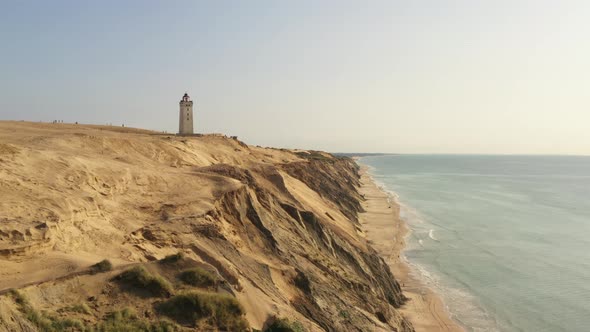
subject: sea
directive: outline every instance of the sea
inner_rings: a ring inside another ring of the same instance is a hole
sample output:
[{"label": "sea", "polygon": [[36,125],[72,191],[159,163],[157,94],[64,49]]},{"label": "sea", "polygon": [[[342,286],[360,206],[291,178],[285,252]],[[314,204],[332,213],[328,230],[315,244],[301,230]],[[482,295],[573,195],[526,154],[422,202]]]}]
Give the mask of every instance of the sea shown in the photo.
[{"label": "sea", "polygon": [[529,331],[533,332],[590,331],[590,157],[576,156],[512,156],[470,155],[380,155],[361,157],[359,162],[368,166],[375,181],[396,198],[401,207],[401,216],[407,223],[410,229],[404,254],[415,275],[442,297],[452,317],[469,331]]}]

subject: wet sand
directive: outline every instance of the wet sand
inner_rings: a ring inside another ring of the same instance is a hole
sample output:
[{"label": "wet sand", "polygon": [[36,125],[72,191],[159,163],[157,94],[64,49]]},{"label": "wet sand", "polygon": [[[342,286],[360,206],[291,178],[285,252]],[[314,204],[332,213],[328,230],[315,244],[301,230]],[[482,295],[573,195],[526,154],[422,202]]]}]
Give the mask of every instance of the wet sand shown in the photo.
[{"label": "wet sand", "polygon": [[392,272],[401,285],[404,295],[410,299],[402,306],[401,311],[412,323],[417,332],[426,331],[454,331],[461,332],[465,331],[461,326],[451,319],[442,299],[415,277],[403,258],[402,252],[405,246],[405,237],[409,230],[406,224],[399,216],[400,208],[393,198],[378,187],[368,173],[366,167],[362,166],[360,193],[367,199],[363,204],[365,211],[359,216],[368,240],[385,260],[390,267]]}]

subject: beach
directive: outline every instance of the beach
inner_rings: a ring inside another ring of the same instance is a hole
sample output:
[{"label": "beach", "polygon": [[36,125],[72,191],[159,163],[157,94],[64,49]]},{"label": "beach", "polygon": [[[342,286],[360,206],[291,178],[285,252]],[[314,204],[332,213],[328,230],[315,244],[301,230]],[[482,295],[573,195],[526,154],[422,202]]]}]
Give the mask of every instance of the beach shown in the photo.
[{"label": "beach", "polygon": [[363,203],[364,213],[360,213],[360,220],[367,239],[383,258],[402,287],[403,293],[409,299],[401,308],[401,313],[410,320],[417,332],[426,331],[466,331],[458,324],[452,320],[441,298],[414,276],[409,266],[404,260],[402,252],[405,246],[405,237],[409,230],[406,224],[400,217],[400,208],[393,198],[376,184],[371,177],[366,166],[361,166],[361,184],[360,192],[366,199]]}]

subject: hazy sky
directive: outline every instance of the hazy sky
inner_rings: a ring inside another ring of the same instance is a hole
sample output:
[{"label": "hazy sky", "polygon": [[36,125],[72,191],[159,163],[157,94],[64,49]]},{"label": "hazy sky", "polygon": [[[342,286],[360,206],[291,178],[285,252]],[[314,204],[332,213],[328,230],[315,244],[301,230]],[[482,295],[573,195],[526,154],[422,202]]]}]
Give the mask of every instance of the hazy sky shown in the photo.
[{"label": "hazy sky", "polygon": [[250,144],[321,149],[331,151],[426,153],[511,153],[590,154],[590,1],[357,1],[38,1],[4,1],[0,3],[0,119],[109,123],[176,132],[178,128],[178,101],[186,90],[195,100],[195,126],[199,132],[219,132],[238,136]]}]

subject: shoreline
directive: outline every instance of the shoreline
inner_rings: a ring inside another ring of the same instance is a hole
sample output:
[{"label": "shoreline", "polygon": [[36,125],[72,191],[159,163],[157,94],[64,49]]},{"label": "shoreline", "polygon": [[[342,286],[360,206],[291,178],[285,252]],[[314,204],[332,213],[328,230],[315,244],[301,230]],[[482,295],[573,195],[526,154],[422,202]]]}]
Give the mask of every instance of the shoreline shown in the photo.
[{"label": "shoreline", "polygon": [[400,309],[401,313],[412,323],[417,332],[425,331],[427,332],[436,331],[465,332],[465,329],[452,319],[441,297],[429,288],[420,280],[413,275],[411,268],[405,261],[403,257],[403,251],[406,245],[405,240],[410,230],[405,221],[400,218],[400,206],[391,196],[378,186],[368,172],[368,166],[360,164],[361,186],[359,191],[366,199],[362,205],[366,212],[360,213],[360,221],[367,239],[388,265],[401,286],[403,294],[409,299]]}]

